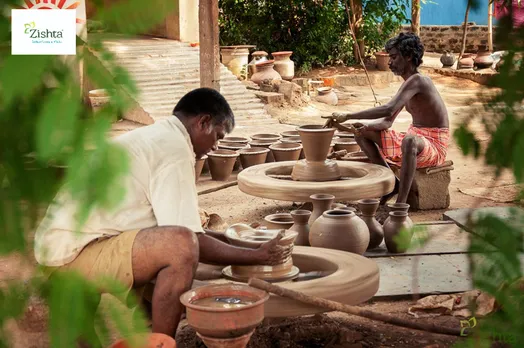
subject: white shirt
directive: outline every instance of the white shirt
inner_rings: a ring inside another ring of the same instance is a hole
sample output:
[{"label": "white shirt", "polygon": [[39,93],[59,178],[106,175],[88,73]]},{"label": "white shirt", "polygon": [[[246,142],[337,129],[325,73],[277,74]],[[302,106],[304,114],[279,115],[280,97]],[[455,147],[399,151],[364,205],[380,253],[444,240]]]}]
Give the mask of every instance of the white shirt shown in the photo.
[{"label": "white shirt", "polygon": [[73,261],[86,245],[97,238],[118,235],[122,232],[159,226],[184,226],[196,232],[203,232],[198,207],[198,198],[195,181],[195,156],[188,132],[179,119],[174,116],[151,125],[136,129],[113,139],[129,152],[130,170],[124,180],[126,195],[116,209],[109,211],[95,207],[84,225],[76,232],[77,221],[74,217],[76,210],[76,203],[70,199],[66,191],[59,193],[35,233],[35,256],[38,263],[48,266],[61,266]]}]

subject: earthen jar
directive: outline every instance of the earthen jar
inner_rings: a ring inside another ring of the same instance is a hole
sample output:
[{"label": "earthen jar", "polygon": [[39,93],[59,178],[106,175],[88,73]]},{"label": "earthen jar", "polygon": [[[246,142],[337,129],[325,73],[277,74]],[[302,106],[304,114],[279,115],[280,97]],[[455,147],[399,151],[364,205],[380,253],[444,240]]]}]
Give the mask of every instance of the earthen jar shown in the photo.
[{"label": "earthen jar", "polygon": [[261,147],[253,147],[239,150],[239,156],[242,168],[245,169],[255,165],[261,164],[266,162],[267,155],[270,151],[269,149]]},{"label": "earthen jar", "polygon": [[459,69],[472,69],[474,66],[474,61],[472,57],[473,55],[469,53],[464,53],[461,58],[459,62]]},{"label": "earthen jar", "polygon": [[443,65],[443,67],[452,67],[454,64],[456,60],[456,58],[452,52],[446,51],[445,51],[440,58],[440,61]]},{"label": "earthen jar", "polygon": [[264,225],[269,229],[282,229],[289,230],[294,223],[294,221],[292,215],[288,213],[276,213],[278,214],[273,214],[269,215],[264,218]]},{"label": "earthen jar", "polygon": [[256,64],[264,62],[268,60],[267,57],[268,53],[264,51],[256,51],[251,54],[252,55],[252,59],[248,65],[248,67],[249,79],[256,71]]},{"label": "earthen jar", "polygon": [[236,151],[221,149],[219,149],[208,153],[208,159],[209,167],[212,179],[216,181],[227,181],[231,174],[236,161],[239,155]]},{"label": "earthen jar", "polygon": [[273,80],[282,80],[282,78],[278,72],[274,68],[274,60],[269,60],[264,62],[255,64],[255,68],[256,72],[251,76],[251,81],[259,85],[266,80],[272,81]]},{"label": "earthen jar", "polygon": [[[237,152],[242,149],[249,148],[250,146],[251,145],[242,143],[234,142],[229,142],[222,140],[220,142],[219,140],[218,145],[217,144],[218,149],[223,149],[227,150],[238,151]],[[240,169],[240,165],[241,165],[240,161],[237,157],[237,159],[234,164],[233,171],[237,171]]]},{"label": "earthen jar", "polygon": [[203,167],[205,162],[208,157],[209,156],[205,155],[198,159],[196,159],[195,166],[195,180],[198,181],[202,172]]},{"label": "earthen jar", "polygon": [[235,143],[247,145],[249,143],[250,139],[245,137],[240,137],[226,136],[228,137],[224,137],[221,141],[223,142],[230,143]]},{"label": "earthen jar", "polygon": [[[410,205],[406,203],[388,203],[387,205],[388,209],[388,213],[390,212],[397,211],[404,212],[408,213]],[[411,224],[413,223],[409,215],[406,218],[407,222]],[[387,218],[384,222],[384,225],[387,221]]]},{"label": "earthen jar", "polygon": [[349,252],[361,255],[365,252],[369,244],[370,237],[368,228],[363,220],[357,217],[354,212],[339,210],[327,210],[311,225],[310,232],[310,243],[312,247],[335,249]]},{"label": "earthen jar", "polygon": [[314,194],[310,196],[310,198],[313,206],[313,210],[308,222],[311,227],[315,220],[322,215],[325,211],[329,210],[333,202],[334,202],[335,196],[328,194]]},{"label": "earthen jar", "polygon": [[315,98],[316,101],[324,103],[329,105],[333,105],[333,106],[338,104],[338,98],[336,94],[332,89],[331,87],[321,87],[317,89],[318,94]]},{"label": "earthen jar", "polygon": [[282,79],[290,81],[294,78],[295,64],[290,58],[293,52],[291,51],[282,51],[280,52],[273,52],[272,55],[274,59],[274,69],[281,75]]},{"label": "earthen jar", "polygon": [[375,215],[380,203],[379,199],[363,199],[358,201],[358,205],[361,212],[361,217],[368,227],[370,235],[370,239],[368,249],[373,249],[379,246],[382,242],[384,238],[384,233],[382,225],[376,220]]},{"label": "earthen jar", "polygon": [[405,252],[408,248],[408,246],[398,246],[395,241],[396,235],[397,237],[403,228],[408,230],[412,228],[413,224],[407,220],[408,214],[403,211],[393,211],[389,213],[389,216],[383,225],[384,237],[386,245],[389,252],[396,253],[401,253]]},{"label": "earthen jar", "polygon": [[295,245],[310,246],[309,241],[309,233],[310,229],[308,223],[308,221],[311,215],[311,211],[307,210],[295,210],[290,213],[294,221],[294,223],[289,230],[296,231],[298,235],[295,241]]},{"label": "earthen jar", "polygon": [[[251,147],[256,147],[267,148],[269,151],[269,147],[273,144],[277,142],[278,141],[258,140],[253,140],[249,143]],[[272,151],[267,152],[266,163],[274,162],[275,161],[274,158]]]},{"label": "earthen jar", "polygon": [[349,153],[356,152],[361,150],[360,147],[356,141],[352,141],[346,138],[348,140],[339,140],[334,142],[334,150],[336,151],[345,150]]},{"label": "earthen jar", "polygon": [[388,71],[389,69],[389,55],[387,52],[379,51],[381,52],[376,52],[375,54],[377,65],[377,69],[381,71]]},{"label": "earthen jar", "polygon": [[268,147],[272,152],[276,162],[287,161],[295,161],[299,160],[300,154],[302,150],[302,145],[295,143],[276,143]]},{"label": "earthen jar", "polygon": [[474,66],[478,69],[483,69],[492,67],[494,60],[490,52],[485,48],[483,48],[478,51],[476,58],[474,60]]}]

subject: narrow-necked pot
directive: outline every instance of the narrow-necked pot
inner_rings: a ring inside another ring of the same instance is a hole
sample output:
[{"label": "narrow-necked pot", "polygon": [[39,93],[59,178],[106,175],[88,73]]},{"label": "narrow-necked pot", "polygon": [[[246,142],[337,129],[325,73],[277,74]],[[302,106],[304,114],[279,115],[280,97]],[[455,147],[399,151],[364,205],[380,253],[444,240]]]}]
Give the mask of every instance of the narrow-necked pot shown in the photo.
[{"label": "narrow-necked pot", "polygon": [[370,235],[370,239],[368,249],[373,249],[379,246],[382,242],[384,238],[384,233],[382,225],[376,220],[375,215],[380,203],[379,199],[363,199],[358,201],[358,205],[361,212],[361,217],[368,227]]},{"label": "narrow-necked pot", "polygon": [[195,166],[195,181],[198,181],[202,172],[205,162],[208,157],[209,156],[205,155],[198,159],[196,159]]},{"label": "narrow-necked pot", "polygon": [[276,162],[283,161],[295,161],[299,160],[300,154],[302,150],[302,145],[294,143],[276,143],[268,147],[272,152]]},{"label": "narrow-necked pot", "polygon": [[[387,204],[388,212],[392,212],[396,211],[409,213],[409,211],[410,205],[406,203],[389,203]],[[405,218],[407,222],[412,224],[413,223],[409,215]],[[384,225],[386,223],[387,219],[384,221]],[[388,218],[389,220],[389,215]]]},{"label": "narrow-necked pot", "polygon": [[297,128],[301,138],[305,156],[308,161],[318,162],[325,161],[327,157],[332,140],[335,130],[334,128],[325,128],[321,125],[305,125]]},{"label": "narrow-necked pot", "polygon": [[292,215],[288,213],[279,213],[275,214],[271,214],[265,217],[264,219],[264,223],[268,229],[282,229],[289,230],[294,223],[294,221]]},{"label": "narrow-necked pot", "polygon": [[[406,251],[411,243],[412,233],[411,229],[413,225],[412,222],[408,221],[408,213],[404,211],[391,211],[383,226],[385,244],[386,243],[387,250],[393,253],[402,253]],[[402,229],[406,229],[410,233],[408,240],[405,240],[405,245],[400,244],[397,239]]]},{"label": "narrow-necked pot", "polygon": [[336,196],[329,194],[314,194],[310,196],[313,207],[312,213],[308,222],[309,226],[311,226],[317,218],[321,216],[325,211],[330,210]]},{"label": "narrow-necked pot", "polygon": [[[251,147],[258,147],[265,148],[269,149],[269,148],[272,144],[277,143],[277,141],[259,140],[253,140],[249,143]],[[272,151],[269,151],[266,158],[266,163],[274,162],[275,160]]]},{"label": "narrow-necked pot", "polygon": [[309,233],[310,229],[308,223],[308,221],[311,215],[311,211],[307,210],[295,210],[290,213],[294,221],[294,224],[288,230],[297,231],[298,235],[295,241],[295,245],[310,246],[309,241]]},{"label": "narrow-necked pot", "polygon": [[208,153],[208,161],[212,179],[216,181],[227,181],[231,174],[236,161],[239,155],[236,151],[221,149],[219,149]]},{"label": "narrow-necked pot", "polygon": [[261,164],[266,162],[267,155],[271,151],[267,148],[259,147],[250,147],[252,148],[247,148],[240,150],[239,149],[240,161],[243,169],[245,169],[255,165]]}]

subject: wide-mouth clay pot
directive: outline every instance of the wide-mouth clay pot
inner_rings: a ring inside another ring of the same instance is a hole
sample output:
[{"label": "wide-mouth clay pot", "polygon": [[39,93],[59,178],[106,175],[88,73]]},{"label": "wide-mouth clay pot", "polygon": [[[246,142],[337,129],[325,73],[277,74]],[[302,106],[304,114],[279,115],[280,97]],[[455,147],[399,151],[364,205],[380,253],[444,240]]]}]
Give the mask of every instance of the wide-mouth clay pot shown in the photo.
[{"label": "wide-mouth clay pot", "polygon": [[298,131],[284,131],[286,132],[281,132],[280,134],[283,138],[290,137],[298,136],[300,135]]},{"label": "wide-mouth clay pot", "polygon": [[228,137],[224,137],[221,141],[229,143],[236,143],[245,144],[247,145],[249,143],[250,139],[245,137],[238,137],[226,136]]},{"label": "wide-mouth clay pot", "polygon": [[356,141],[348,141],[340,140],[334,142],[334,150],[336,151],[345,150],[349,153],[356,152],[361,150],[360,147]]},{"label": "wide-mouth clay pot", "polygon": [[299,160],[302,149],[302,145],[295,143],[274,143],[269,148],[272,152],[276,162],[287,161],[295,161]]},{"label": "wide-mouth clay pot", "polygon": [[249,333],[255,329],[262,321],[264,317],[264,304],[269,298],[269,293],[246,285],[234,284],[214,284],[193,289],[186,292],[180,296],[180,301],[186,308],[186,317],[189,325],[195,329],[199,335],[215,338],[235,338]]},{"label": "wide-mouth clay pot", "polygon": [[294,221],[290,213],[278,213],[276,214],[271,214],[265,217],[264,220],[264,224],[266,225],[268,229],[288,229],[293,225]]},{"label": "wide-mouth clay pot", "polygon": [[251,136],[251,139],[254,140],[261,140],[275,142],[281,139],[282,138],[279,134],[267,133],[262,133],[260,134],[256,134]]},{"label": "wide-mouth clay pot", "polygon": [[238,223],[239,224],[234,224],[228,227],[224,233],[225,236],[231,244],[236,246],[255,249],[259,247],[262,244],[274,239],[279,234],[283,234],[282,238],[277,244],[281,246],[288,246],[292,245],[296,237],[296,231],[289,231],[288,229],[279,227],[275,229],[256,229],[246,224]]},{"label": "wide-mouth clay pot", "polygon": [[217,145],[219,149],[221,149],[234,150],[234,151],[242,149],[249,148],[250,146],[249,144],[222,141],[219,141]]},{"label": "wide-mouth clay pot", "polygon": [[325,128],[321,125],[305,125],[297,128],[301,138],[305,156],[308,161],[317,162],[326,160],[335,130],[334,128]]},{"label": "wide-mouth clay pot", "polygon": [[360,210],[363,216],[364,215],[368,216],[370,215],[374,215],[379,206],[380,202],[378,199],[362,199],[358,201],[358,205]]},{"label": "wide-mouth clay pot", "polygon": [[388,203],[387,206],[389,209],[389,211],[395,211],[408,212],[410,207],[410,205],[406,203]]},{"label": "wide-mouth clay pot", "polygon": [[223,149],[219,149],[208,153],[208,162],[211,175],[212,179],[216,181],[224,181],[228,180],[233,170],[236,161],[239,155],[238,152],[230,150]]},{"label": "wide-mouth clay pot", "polygon": [[281,143],[301,143],[301,139],[300,136],[288,136],[290,137],[285,137],[281,139],[280,140]]},{"label": "wide-mouth clay pot", "polygon": [[198,181],[202,172],[205,162],[209,156],[205,155],[198,159],[196,159],[195,166],[195,180]]},{"label": "wide-mouth clay pot", "polygon": [[[270,141],[266,140],[253,140],[248,144],[252,147],[261,147],[269,149],[269,147],[273,144],[278,142],[278,140],[275,141],[271,140]],[[266,163],[275,162],[275,160],[272,151],[269,151],[266,158]]]},{"label": "wide-mouth clay pot", "polygon": [[256,165],[266,163],[267,156],[270,151],[268,148],[258,147],[250,147],[252,148],[247,148],[239,150],[240,160],[243,169]]}]

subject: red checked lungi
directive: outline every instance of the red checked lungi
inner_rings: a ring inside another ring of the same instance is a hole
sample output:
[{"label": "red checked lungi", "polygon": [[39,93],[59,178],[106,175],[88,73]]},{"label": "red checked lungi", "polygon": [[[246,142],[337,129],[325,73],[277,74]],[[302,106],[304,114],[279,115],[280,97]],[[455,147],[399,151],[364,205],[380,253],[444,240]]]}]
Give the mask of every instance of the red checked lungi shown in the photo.
[{"label": "red checked lungi", "polygon": [[382,145],[380,150],[386,161],[400,167],[402,160],[401,144],[406,135],[414,135],[424,140],[424,149],[417,157],[417,168],[424,168],[437,166],[441,164],[446,160],[447,150],[449,143],[449,128],[420,128],[410,125],[407,132],[397,132],[393,130],[389,130],[381,131],[381,137]]}]

